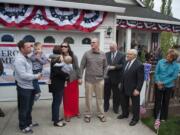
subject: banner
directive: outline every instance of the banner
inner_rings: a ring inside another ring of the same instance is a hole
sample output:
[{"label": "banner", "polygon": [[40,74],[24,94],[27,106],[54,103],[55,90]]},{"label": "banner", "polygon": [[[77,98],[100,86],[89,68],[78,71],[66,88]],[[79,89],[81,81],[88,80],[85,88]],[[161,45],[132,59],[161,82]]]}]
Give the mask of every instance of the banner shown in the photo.
[{"label": "banner", "polygon": [[91,32],[95,30],[104,20],[107,13],[106,12],[96,11],[91,11],[76,9],[65,8],[61,7],[52,7],[32,6],[25,5],[11,4],[6,4],[0,3],[0,24],[6,27],[14,27],[18,28],[27,27],[34,29],[39,29],[43,30],[52,28],[58,30],[77,30],[85,32]]},{"label": "banner", "polygon": [[149,22],[134,20],[129,20],[117,19],[117,26],[121,28],[128,28],[142,30],[158,31],[164,31],[177,33],[180,32],[180,25],[169,24],[157,23],[153,22]]},{"label": "banner", "polygon": [[[4,67],[4,71],[1,77],[0,78],[0,85],[9,85],[14,84],[15,80],[14,79],[14,73],[13,64],[15,56],[19,53],[18,46],[17,48],[16,44],[0,44],[0,59],[2,59],[3,65]],[[50,68],[50,63],[46,63],[48,64],[44,65],[42,73],[43,73],[43,76],[41,80],[40,81],[41,83],[45,83],[49,80]],[[44,45],[43,48],[43,53],[47,56],[45,57],[49,57],[50,54],[52,54],[53,45]]]}]

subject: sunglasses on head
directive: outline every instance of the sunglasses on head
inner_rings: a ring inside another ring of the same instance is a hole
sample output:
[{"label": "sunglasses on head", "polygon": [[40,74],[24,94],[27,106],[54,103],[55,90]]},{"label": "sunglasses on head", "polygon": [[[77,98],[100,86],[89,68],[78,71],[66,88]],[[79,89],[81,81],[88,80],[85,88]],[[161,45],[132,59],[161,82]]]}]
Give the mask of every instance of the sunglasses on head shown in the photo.
[{"label": "sunglasses on head", "polygon": [[62,47],[67,48],[69,47],[67,46],[63,46],[62,44],[61,48],[64,48]]}]

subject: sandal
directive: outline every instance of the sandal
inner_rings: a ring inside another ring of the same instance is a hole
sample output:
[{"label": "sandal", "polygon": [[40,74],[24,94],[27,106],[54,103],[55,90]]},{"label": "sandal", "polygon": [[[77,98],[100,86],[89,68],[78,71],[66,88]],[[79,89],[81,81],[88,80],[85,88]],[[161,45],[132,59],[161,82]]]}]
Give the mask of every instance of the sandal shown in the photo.
[{"label": "sandal", "polygon": [[106,120],[105,116],[98,116],[99,120],[102,122],[106,122]]},{"label": "sandal", "polygon": [[86,116],[85,115],[84,120],[86,123],[90,123],[91,119],[91,117]]},{"label": "sandal", "polygon": [[77,118],[81,118],[81,115],[79,114],[76,115]]},{"label": "sandal", "polygon": [[57,122],[59,123],[54,123],[54,126],[59,127],[63,127],[67,124],[63,122]]},{"label": "sandal", "polygon": [[65,121],[68,122],[70,122],[70,117],[65,117]]}]

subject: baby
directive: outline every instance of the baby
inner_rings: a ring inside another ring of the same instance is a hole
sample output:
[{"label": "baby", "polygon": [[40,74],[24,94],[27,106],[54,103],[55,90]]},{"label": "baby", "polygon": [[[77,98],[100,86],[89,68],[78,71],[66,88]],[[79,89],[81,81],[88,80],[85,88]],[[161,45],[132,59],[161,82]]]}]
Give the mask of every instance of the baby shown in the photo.
[{"label": "baby", "polygon": [[[33,53],[30,58],[32,62],[33,69],[33,73],[35,74],[40,73],[42,73],[43,67],[43,65],[47,63],[48,61],[47,57],[46,57],[42,51],[42,44],[40,42],[36,42],[33,47],[34,48]],[[35,91],[35,100],[38,100],[40,96],[41,91],[40,88],[39,84],[37,79],[35,79],[34,81],[33,79],[33,84]]]},{"label": "baby", "polygon": [[[70,56],[64,56],[66,57],[62,58],[62,62],[61,63],[57,63],[53,66],[58,67],[62,67],[61,70],[69,75],[71,74],[69,73],[71,73],[73,69],[72,64],[72,57]],[[69,78],[66,78],[65,86],[67,86],[67,82],[69,81]]]},{"label": "baby", "polygon": [[69,74],[71,73],[73,69],[72,64],[72,57],[70,56],[66,56],[62,59],[64,60],[60,63],[57,63],[53,66],[58,67],[62,67],[61,70],[66,73]]}]

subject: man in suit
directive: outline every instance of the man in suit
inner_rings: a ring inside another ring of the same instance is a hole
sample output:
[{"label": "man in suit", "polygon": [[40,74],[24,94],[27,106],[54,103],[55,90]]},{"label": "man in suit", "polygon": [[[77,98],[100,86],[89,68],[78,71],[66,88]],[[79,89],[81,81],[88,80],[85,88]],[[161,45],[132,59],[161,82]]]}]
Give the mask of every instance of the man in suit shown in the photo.
[{"label": "man in suit", "polygon": [[120,102],[120,92],[118,88],[118,84],[120,83],[122,76],[122,71],[125,60],[125,58],[123,54],[117,50],[117,44],[115,42],[111,42],[110,45],[110,51],[106,53],[106,57],[108,65],[107,72],[107,76],[105,78],[104,95],[104,110],[106,113],[109,109],[109,100],[111,95],[111,91],[112,89],[113,97],[113,109],[114,113],[118,113]]},{"label": "man in suit", "polygon": [[129,112],[129,98],[131,98],[132,102],[132,109],[133,117],[129,125],[132,126],[136,125],[136,124],[139,120],[140,102],[140,91],[142,87],[144,79],[144,67],[142,63],[138,60],[137,59],[137,50],[133,49],[129,49],[127,53],[127,61],[124,68],[122,81],[121,86],[122,98],[121,96],[122,114],[117,117],[119,119],[128,118]]}]

